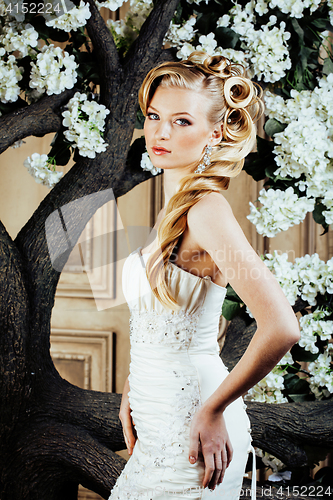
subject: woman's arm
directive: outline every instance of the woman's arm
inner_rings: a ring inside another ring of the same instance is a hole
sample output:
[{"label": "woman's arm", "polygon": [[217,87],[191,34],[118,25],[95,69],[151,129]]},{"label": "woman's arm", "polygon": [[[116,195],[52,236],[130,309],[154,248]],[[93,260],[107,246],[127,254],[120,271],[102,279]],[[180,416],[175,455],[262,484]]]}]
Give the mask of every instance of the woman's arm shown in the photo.
[{"label": "woman's arm", "polygon": [[[203,198],[190,209],[188,216],[188,229],[191,240],[196,242],[200,248],[209,254],[226,280],[249,308],[257,323],[257,330],[243,356],[219,387],[205,402],[193,422],[195,428],[190,451],[197,458],[197,442],[199,437],[206,464],[205,452],[211,469],[205,473],[204,486],[208,485],[212,479],[219,476],[216,482],[221,482],[228,459],[228,446],[226,436],[217,444],[213,444],[218,426],[217,420],[229,404],[245,393],[268,373],[300,337],[298,322],[294,313],[277,281],[250,245],[236,220],[228,203],[222,195],[214,192]],[[216,453],[222,456],[222,474],[212,469],[213,457]]]},{"label": "woman's arm", "polygon": [[120,408],[119,415],[122,424],[123,432],[124,437],[127,448],[129,455],[131,455],[137,438],[135,430],[130,412],[130,408],[128,396],[128,393],[130,389],[128,377],[127,376],[124,386]]}]

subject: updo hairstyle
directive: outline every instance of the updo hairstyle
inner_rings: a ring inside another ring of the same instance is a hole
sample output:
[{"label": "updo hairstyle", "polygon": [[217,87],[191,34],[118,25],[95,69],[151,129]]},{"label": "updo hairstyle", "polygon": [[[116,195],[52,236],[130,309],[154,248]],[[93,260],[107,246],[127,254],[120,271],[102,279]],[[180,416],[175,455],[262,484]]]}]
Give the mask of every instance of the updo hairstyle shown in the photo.
[{"label": "updo hairstyle", "polygon": [[[212,125],[223,123],[223,140],[212,149],[210,166],[200,173],[192,173],[183,177],[178,186],[177,191],[167,204],[165,216],[158,227],[158,239],[159,249],[149,257],[146,268],[147,276],[154,294],[164,305],[172,309],[178,309],[178,305],[172,296],[168,287],[165,274],[169,259],[186,227],[188,210],[209,192],[227,190],[231,177],[237,176],[242,169],[245,157],[254,147],[256,140],[256,129],[254,124],[263,112],[262,89],[246,77],[244,66],[234,63],[222,56],[209,56],[204,52],[194,51],[187,60],[163,63],[149,72],[144,80],[139,92],[139,103],[145,117],[157,87],[186,89],[206,94],[208,98],[207,119]],[[202,161],[202,157],[198,159],[198,165]]]}]

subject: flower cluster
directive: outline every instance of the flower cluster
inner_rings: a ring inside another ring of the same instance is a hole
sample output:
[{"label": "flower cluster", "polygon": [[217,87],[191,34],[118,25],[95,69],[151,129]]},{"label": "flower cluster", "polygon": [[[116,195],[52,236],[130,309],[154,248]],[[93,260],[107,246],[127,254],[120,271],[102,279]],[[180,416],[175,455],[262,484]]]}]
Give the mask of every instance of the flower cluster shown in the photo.
[{"label": "flower cluster", "polygon": [[[91,14],[88,3],[86,3],[81,0],[79,5],[77,8],[70,0],[66,0],[67,12],[61,15],[57,15],[56,9],[52,9],[52,13],[49,14],[45,12],[43,16],[46,20],[46,25],[52,27],[60,29],[68,32],[72,30],[76,32],[78,28],[86,25],[86,21],[90,18]],[[51,0],[47,2],[50,3],[54,6],[59,5],[59,0]]]},{"label": "flower cluster", "polygon": [[258,200],[263,206],[259,208],[255,207],[250,201],[250,213],[247,217],[256,227],[258,233],[268,237],[274,237],[278,232],[287,230],[291,226],[298,224],[303,221],[307,213],[314,211],[315,199],[305,197],[298,197],[291,185],[284,191],[277,189],[262,189],[259,194]]},{"label": "flower cluster", "polygon": [[277,458],[270,454],[266,452],[265,452],[259,448],[256,448],[255,451],[256,451],[256,455],[261,458],[263,463],[268,467],[272,469],[274,473],[278,472],[279,471],[283,468],[285,467],[284,463]]},{"label": "flower cluster", "polygon": [[294,263],[287,261],[287,254],[280,255],[275,250],[274,255],[270,254],[265,254],[264,263],[275,275],[290,304],[294,306],[297,295],[312,306],[317,306],[317,295],[333,294],[333,257],[325,263],[319,257],[317,253],[296,258]]},{"label": "flower cluster", "polygon": [[77,91],[74,96],[69,101],[67,105],[68,109],[61,114],[64,118],[62,123],[68,130],[64,130],[64,135],[68,141],[72,143],[73,148],[77,147],[81,156],[85,156],[91,158],[95,158],[96,154],[105,151],[108,145],[104,140],[102,136],[104,129],[106,115],[111,112],[105,106],[94,101],[89,101],[86,94],[81,94]]},{"label": "flower cluster", "polygon": [[143,153],[140,165],[143,170],[150,171],[154,175],[156,175],[161,172],[161,169],[154,166],[151,161],[149,156],[148,152],[144,152],[146,153]]},{"label": "flower cluster", "polygon": [[153,0],[130,0],[130,7],[125,17],[125,20],[118,20],[116,21],[109,19],[106,22],[114,37],[117,48],[128,48],[138,35],[143,24],[153,8]]},{"label": "flower cluster", "polygon": [[311,362],[308,366],[308,370],[311,376],[310,381],[310,388],[313,393],[317,399],[322,399],[328,396],[333,393],[333,369],[332,348],[323,353],[318,356],[315,361]]},{"label": "flower cluster", "polygon": [[[285,30],[286,24],[282,21],[279,27],[274,25],[278,22],[276,16],[271,16],[267,25],[262,25],[260,29],[255,29],[255,11],[261,15],[267,11],[267,5],[263,2],[259,3],[250,0],[244,7],[236,3],[234,7],[226,14],[219,19],[217,23],[219,27],[229,27],[239,34],[242,44],[242,48],[245,52],[247,61],[250,66],[250,73],[260,79],[262,78],[265,82],[276,82],[286,75],[286,70],[291,69],[291,62],[287,42],[290,37],[290,33]],[[262,3],[264,8],[260,9]]]},{"label": "flower cluster", "polygon": [[333,330],[333,321],[329,320],[324,320],[325,316],[329,316],[329,312],[324,310],[316,309],[314,312],[301,317],[299,321],[301,329],[301,338],[299,342],[298,341],[299,345],[314,354],[319,353],[319,349],[316,343],[319,337],[322,340],[330,340]]},{"label": "flower cluster", "polygon": [[20,23],[19,23],[13,21],[3,26],[2,34],[0,36],[0,43],[4,48],[7,53],[18,51],[16,58],[19,59],[24,57],[28,55],[30,47],[36,47],[38,43],[38,39],[39,35],[38,33],[31,24],[26,24],[25,27],[20,27]]},{"label": "flower cluster", "polygon": [[53,44],[42,46],[41,52],[37,56],[36,63],[31,62],[32,70],[31,70],[29,86],[34,89],[35,89],[41,94],[45,92],[49,95],[55,94],[59,94],[66,89],[72,89],[77,80],[77,64],[74,55],[70,55],[59,47],[55,47]]},{"label": "flower cluster", "polygon": [[284,370],[277,366],[269,373],[259,382],[255,386],[250,389],[245,397],[246,400],[250,400],[259,402],[278,403],[284,403],[289,401],[284,397],[281,391],[284,389],[284,380],[283,378]]},{"label": "flower cluster", "polygon": [[13,102],[17,100],[20,93],[20,88],[18,82],[22,80],[22,75],[20,69],[16,63],[16,58],[12,55],[7,56],[7,59],[3,58],[6,53],[5,49],[0,47],[0,100],[4,103]]},{"label": "flower cluster", "polygon": [[96,3],[99,9],[102,7],[108,8],[108,9],[112,11],[116,11],[119,8],[124,4],[125,0],[106,0],[101,2],[97,1],[96,2]]},{"label": "flower cluster", "polygon": [[51,188],[58,182],[60,178],[63,174],[63,172],[56,172],[54,166],[52,171],[52,162],[48,155],[42,154],[34,153],[23,162],[24,166],[27,167],[29,173],[30,173],[37,183],[40,183],[50,188]]},{"label": "flower cluster", "polygon": [[[333,393],[333,383],[332,354],[330,349],[333,332],[332,307],[326,306],[318,306],[318,301],[322,303],[323,298],[333,294],[333,257],[325,263],[319,258],[318,254],[308,255],[295,259],[294,263],[288,261],[286,253],[280,255],[276,250],[273,255],[265,254],[264,262],[277,278],[290,304],[294,305],[298,296],[308,303],[313,307],[313,311],[303,316],[299,320],[301,335],[298,345],[306,351],[318,357],[310,363],[307,370],[309,390],[319,399],[326,397]],[[287,373],[286,368],[294,365],[296,374],[299,368],[291,353],[287,353],[273,370],[262,380],[248,392],[247,399],[264,402],[279,403],[288,401],[283,395],[285,389],[284,380]]]},{"label": "flower cluster", "polygon": [[294,178],[296,186],[305,193],[308,199],[314,198],[321,202],[327,209],[322,212],[328,225],[333,223],[333,72],[319,80],[318,85],[313,91],[291,91],[291,99],[286,100],[267,91],[265,98],[268,116],[288,125],[283,131],[274,135],[275,148],[274,146],[275,159],[278,169],[273,173],[281,178]]},{"label": "flower cluster", "polygon": [[321,0],[296,0],[298,1],[292,0],[270,0],[269,5],[272,8],[276,7],[285,14],[289,14],[293,17],[297,18],[301,18],[305,9],[309,8],[311,13],[317,9],[320,5],[322,3]]},{"label": "flower cluster", "polygon": [[182,25],[173,23],[172,21],[164,39],[164,44],[168,43],[172,47],[177,47],[179,50],[176,57],[182,58],[186,58],[195,48],[189,43],[193,38],[195,33],[194,26],[196,22],[196,16],[192,16]]}]

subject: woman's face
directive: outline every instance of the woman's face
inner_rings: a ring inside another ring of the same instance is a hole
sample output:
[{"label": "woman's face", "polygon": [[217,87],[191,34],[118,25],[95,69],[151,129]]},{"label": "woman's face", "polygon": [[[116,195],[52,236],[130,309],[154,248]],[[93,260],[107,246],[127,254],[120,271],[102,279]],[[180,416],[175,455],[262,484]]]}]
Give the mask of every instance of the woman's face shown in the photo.
[{"label": "woman's face", "polygon": [[186,170],[192,171],[202,156],[205,146],[217,144],[221,139],[221,128],[209,122],[206,115],[208,104],[206,96],[198,92],[174,87],[170,88],[158,87],[148,108],[144,128],[147,150],[154,166],[164,169],[181,169],[187,167]]}]

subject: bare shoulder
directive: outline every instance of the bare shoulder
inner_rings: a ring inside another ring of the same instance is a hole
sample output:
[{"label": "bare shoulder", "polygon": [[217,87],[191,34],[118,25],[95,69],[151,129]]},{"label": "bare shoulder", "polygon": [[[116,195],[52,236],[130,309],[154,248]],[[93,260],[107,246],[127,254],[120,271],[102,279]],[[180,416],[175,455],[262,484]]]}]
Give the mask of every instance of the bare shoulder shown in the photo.
[{"label": "bare shoulder", "polygon": [[189,209],[187,220],[189,228],[192,226],[200,226],[209,222],[215,224],[225,224],[228,220],[233,219],[234,221],[234,216],[230,205],[222,193],[216,192],[211,192],[205,196]]}]

